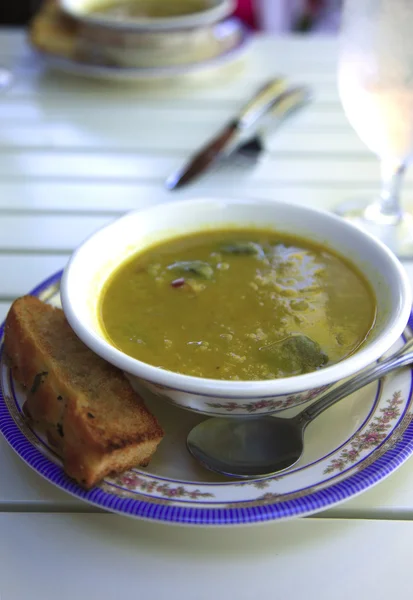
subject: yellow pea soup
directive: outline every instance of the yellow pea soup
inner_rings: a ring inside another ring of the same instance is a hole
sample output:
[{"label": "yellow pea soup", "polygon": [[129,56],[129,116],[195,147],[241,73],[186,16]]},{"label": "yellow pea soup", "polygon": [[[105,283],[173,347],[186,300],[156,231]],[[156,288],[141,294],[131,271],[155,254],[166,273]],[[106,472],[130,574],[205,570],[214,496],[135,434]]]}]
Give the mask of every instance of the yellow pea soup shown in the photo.
[{"label": "yellow pea soup", "polygon": [[184,16],[204,11],[208,8],[208,3],[203,0],[115,0],[95,0],[89,7],[89,13],[107,15],[112,16],[118,19],[139,18],[163,18]]},{"label": "yellow pea soup", "polygon": [[364,343],[375,321],[376,311],[375,297],[368,283],[354,265],[325,247],[300,238],[275,232],[251,229],[241,230],[206,231],[168,240],[153,246],[127,260],[108,278],[100,297],[99,314],[102,328],[108,340],[117,348],[129,355],[149,364],[179,373],[201,377],[230,380],[263,380],[304,374],[338,362],[351,354]]}]

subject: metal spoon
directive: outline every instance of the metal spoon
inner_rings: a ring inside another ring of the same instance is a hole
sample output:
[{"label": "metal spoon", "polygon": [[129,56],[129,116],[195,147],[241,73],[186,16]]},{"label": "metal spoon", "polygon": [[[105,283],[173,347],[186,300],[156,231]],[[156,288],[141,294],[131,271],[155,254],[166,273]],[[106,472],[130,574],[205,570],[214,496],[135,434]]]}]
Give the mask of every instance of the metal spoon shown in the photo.
[{"label": "metal spoon", "polygon": [[409,340],[401,349],[327,393],[317,401],[294,417],[289,419],[270,416],[251,418],[227,418],[215,417],[203,421],[191,430],[187,439],[188,450],[202,465],[215,472],[241,478],[251,478],[271,475],[287,469],[295,464],[302,456],[304,445],[304,432],[309,423],[334,404],[373,381],[382,377],[390,372],[413,362],[413,340]]}]

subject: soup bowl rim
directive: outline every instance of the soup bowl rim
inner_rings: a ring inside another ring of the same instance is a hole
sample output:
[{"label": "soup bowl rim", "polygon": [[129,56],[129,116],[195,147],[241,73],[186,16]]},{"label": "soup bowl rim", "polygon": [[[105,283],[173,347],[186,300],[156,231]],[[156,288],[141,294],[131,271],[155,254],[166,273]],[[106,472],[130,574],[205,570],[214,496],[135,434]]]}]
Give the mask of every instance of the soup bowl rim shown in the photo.
[{"label": "soup bowl rim", "polygon": [[[86,10],[87,7],[98,3],[98,1],[93,2],[90,0],[59,0],[59,4],[64,12],[73,18],[84,23],[99,27],[103,29],[136,32],[151,32],[161,31],[163,32],[196,28],[212,25],[229,16],[233,11],[235,7],[235,0],[212,0],[211,5],[200,11],[179,16],[163,17],[144,17],[121,20],[113,18],[109,15],[104,15],[91,13]],[[103,5],[106,0],[102,0]]]},{"label": "soup bowl rim", "polygon": [[[357,237],[359,241],[375,253],[392,272],[398,286],[398,304],[390,307],[388,322],[376,339],[365,344],[351,355],[338,362],[307,374],[276,379],[239,381],[205,378],[187,375],[154,366],[134,358],[117,349],[103,334],[98,334],[79,317],[73,300],[77,287],[76,277],[73,276],[75,266],[79,267],[82,252],[100,236],[110,235],[114,227],[121,228],[123,223],[152,212],[155,218],[157,213],[167,206],[169,210],[177,212],[209,203],[222,203],[226,206],[236,204],[258,207],[259,204],[281,210],[290,205],[278,200],[262,200],[258,199],[206,197],[158,204],[144,209],[131,211],[93,233],[75,250],[65,268],[61,283],[61,301],[67,320],[79,338],[94,352],[126,373],[161,388],[208,397],[248,399],[259,399],[299,393],[330,385],[361,370],[382,356],[399,338],[407,324],[411,309],[412,297],[408,276],[402,265],[390,250],[376,238],[333,214],[321,209],[299,205],[294,205],[297,222],[310,213],[324,219],[345,232]],[[98,298],[92,310],[98,311]],[[241,218],[239,225],[246,225]],[[329,246],[334,250],[334,243]]]}]

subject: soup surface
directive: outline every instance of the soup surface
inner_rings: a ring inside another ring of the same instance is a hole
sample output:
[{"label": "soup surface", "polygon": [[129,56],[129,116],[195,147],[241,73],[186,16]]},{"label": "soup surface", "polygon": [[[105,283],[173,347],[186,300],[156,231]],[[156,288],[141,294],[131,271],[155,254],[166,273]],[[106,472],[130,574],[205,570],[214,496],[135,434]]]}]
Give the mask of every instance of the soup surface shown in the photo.
[{"label": "soup surface", "polygon": [[218,379],[239,380],[259,380],[285,377],[310,372],[339,361],[353,352],[363,343],[374,323],[376,310],[374,296],[369,285],[355,267],[327,249],[303,239],[261,230],[230,230],[205,232],[166,241],[148,249],[122,264],[105,283],[100,304],[100,317],[103,330],[112,344],[127,354],[152,365],[188,375]]},{"label": "soup surface", "polygon": [[87,11],[91,14],[96,14],[107,15],[118,19],[139,18],[164,18],[182,16],[204,11],[210,5],[204,0],[119,0],[115,1],[105,0],[92,3]]}]

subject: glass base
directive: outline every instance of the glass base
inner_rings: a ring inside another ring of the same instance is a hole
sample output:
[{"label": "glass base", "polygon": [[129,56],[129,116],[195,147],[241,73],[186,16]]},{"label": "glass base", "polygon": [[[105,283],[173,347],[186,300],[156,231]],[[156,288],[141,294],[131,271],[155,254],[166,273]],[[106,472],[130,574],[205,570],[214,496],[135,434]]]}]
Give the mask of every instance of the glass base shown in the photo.
[{"label": "glass base", "polygon": [[386,245],[401,259],[413,259],[413,209],[405,211],[401,211],[397,217],[390,217],[380,212],[378,203],[366,200],[354,200],[342,204],[337,207],[334,212],[360,228],[365,230],[379,239]]}]

